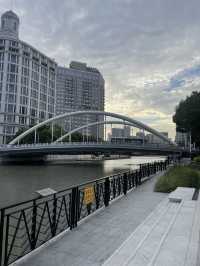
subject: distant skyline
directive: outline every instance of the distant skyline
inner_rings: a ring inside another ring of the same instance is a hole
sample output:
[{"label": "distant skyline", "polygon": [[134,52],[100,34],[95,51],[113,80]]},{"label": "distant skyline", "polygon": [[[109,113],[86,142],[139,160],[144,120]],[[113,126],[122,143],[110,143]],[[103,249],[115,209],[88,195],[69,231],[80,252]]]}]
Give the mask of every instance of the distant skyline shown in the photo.
[{"label": "distant skyline", "polygon": [[19,15],[21,24],[20,29],[20,38],[54,59],[61,65],[68,66],[71,60],[81,61],[98,68],[104,76],[106,84],[106,110],[124,114],[132,117],[160,131],[168,131],[170,136],[174,138],[175,132],[175,126],[172,122],[172,116],[177,104],[194,90],[199,90],[200,80],[200,18],[199,14],[200,6],[200,0],[155,0],[151,1],[143,0],[106,0],[102,1],[92,0],[75,0],[71,1],[39,0],[32,1],[22,0],[0,0],[1,14],[7,10],[11,9]]}]

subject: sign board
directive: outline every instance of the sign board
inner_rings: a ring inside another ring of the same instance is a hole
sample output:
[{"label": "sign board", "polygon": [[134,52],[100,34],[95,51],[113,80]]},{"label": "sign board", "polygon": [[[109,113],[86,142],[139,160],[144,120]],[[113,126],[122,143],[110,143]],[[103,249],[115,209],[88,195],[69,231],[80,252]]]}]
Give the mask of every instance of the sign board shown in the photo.
[{"label": "sign board", "polygon": [[37,194],[39,194],[39,196],[43,197],[51,195],[56,193],[56,191],[50,188],[46,188],[41,190],[36,191]]},{"label": "sign board", "polygon": [[91,187],[86,187],[84,190],[84,204],[87,204],[85,205],[92,203],[94,201],[95,197],[94,190],[93,186],[89,186]]}]

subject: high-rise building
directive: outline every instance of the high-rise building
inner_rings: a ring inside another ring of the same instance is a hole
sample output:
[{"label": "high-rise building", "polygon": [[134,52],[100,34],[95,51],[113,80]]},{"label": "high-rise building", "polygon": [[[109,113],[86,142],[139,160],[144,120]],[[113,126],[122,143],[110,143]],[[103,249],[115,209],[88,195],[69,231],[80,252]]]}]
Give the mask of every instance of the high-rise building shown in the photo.
[{"label": "high-rise building", "polygon": [[[69,68],[61,67],[57,67],[57,81],[56,110],[56,114],[60,114],[70,112],[88,110],[93,110],[104,111],[104,80],[100,72],[96,68],[88,67],[85,63],[75,62],[71,62]],[[72,120],[71,128],[78,127],[86,123],[90,123],[98,121],[103,119],[103,117],[97,117],[90,115],[75,117]],[[86,130],[88,131],[82,134],[85,134],[96,136],[96,129],[91,127]],[[100,127],[99,137],[103,138],[103,126]],[[68,125],[66,122],[65,129],[70,130]]]},{"label": "high-rise building", "polygon": [[[148,134],[145,136],[147,143],[156,144],[161,144],[165,143],[165,141],[156,136],[152,134]],[[161,134],[168,138],[168,132],[160,132]]]},{"label": "high-rise building", "polygon": [[176,131],[175,141],[178,145],[187,148],[185,147],[189,147],[190,143],[190,137],[188,133],[189,132],[186,132]]},{"label": "high-rise building", "polygon": [[19,39],[19,30],[20,22],[18,17],[13,11],[6,11],[1,17],[0,42],[0,143],[7,143],[19,129],[32,125],[55,115],[56,80],[56,71],[57,65],[54,60],[51,59],[28,44]]},{"label": "high-rise building", "polygon": [[111,133],[111,138],[129,138],[131,134],[130,130],[130,126],[125,126],[122,128],[117,128],[119,127],[112,128]]}]

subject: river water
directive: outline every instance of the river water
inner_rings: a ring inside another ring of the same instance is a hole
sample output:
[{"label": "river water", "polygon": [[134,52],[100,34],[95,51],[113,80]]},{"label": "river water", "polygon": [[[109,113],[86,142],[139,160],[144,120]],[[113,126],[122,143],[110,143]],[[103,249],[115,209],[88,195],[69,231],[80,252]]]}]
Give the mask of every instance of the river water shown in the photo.
[{"label": "river water", "polygon": [[164,159],[164,157],[149,157],[132,157],[123,159],[119,159],[95,161],[64,161],[59,160],[49,163],[41,165],[0,165],[0,208],[16,203],[30,199],[35,197],[35,191],[41,189],[49,187],[57,191],[67,188],[67,187],[76,185],[118,172],[125,170],[134,169],[138,168],[138,164],[150,162]]}]

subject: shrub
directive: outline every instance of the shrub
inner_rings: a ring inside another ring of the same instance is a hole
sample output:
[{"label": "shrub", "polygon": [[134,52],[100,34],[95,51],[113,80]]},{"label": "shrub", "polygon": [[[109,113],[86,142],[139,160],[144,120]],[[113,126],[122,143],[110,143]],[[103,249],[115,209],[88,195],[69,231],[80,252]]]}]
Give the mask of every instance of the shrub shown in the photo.
[{"label": "shrub", "polygon": [[193,162],[198,163],[200,163],[200,156],[195,157],[193,158]]},{"label": "shrub", "polygon": [[158,179],[155,185],[155,191],[168,193],[173,191],[174,190],[178,187],[188,187],[199,188],[200,186],[200,179],[198,171],[190,168],[191,167],[185,166],[176,166],[172,168],[166,173]]}]

